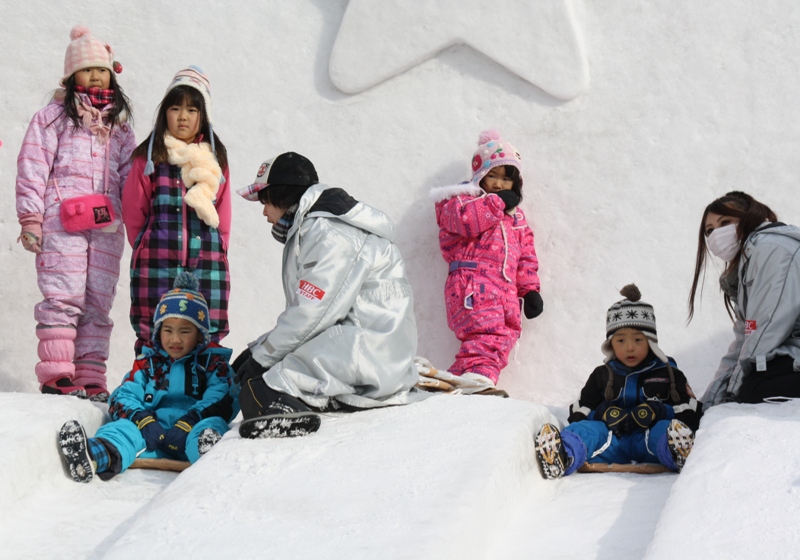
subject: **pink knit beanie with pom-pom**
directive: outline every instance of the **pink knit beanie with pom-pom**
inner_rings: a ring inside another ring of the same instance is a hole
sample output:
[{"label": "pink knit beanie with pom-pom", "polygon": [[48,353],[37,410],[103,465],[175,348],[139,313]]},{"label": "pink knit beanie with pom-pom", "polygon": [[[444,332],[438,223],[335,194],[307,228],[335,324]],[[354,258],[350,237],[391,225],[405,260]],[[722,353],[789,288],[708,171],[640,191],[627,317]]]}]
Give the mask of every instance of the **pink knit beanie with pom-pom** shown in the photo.
[{"label": "pink knit beanie with pom-pom", "polygon": [[114,60],[114,54],[112,48],[94,37],[86,26],[76,25],[70,32],[71,41],[66,50],[64,65],[64,74],[59,84],[64,87],[70,76],[80,70],[95,67],[105,68],[118,74],[122,72],[122,66]]},{"label": "pink knit beanie with pom-pom", "polygon": [[500,134],[497,130],[491,129],[485,131],[480,134],[478,142],[479,146],[473,157],[471,169],[473,174],[471,182],[476,185],[479,185],[484,176],[493,168],[506,165],[511,165],[519,169],[522,174],[521,156],[514,146],[502,139]]}]

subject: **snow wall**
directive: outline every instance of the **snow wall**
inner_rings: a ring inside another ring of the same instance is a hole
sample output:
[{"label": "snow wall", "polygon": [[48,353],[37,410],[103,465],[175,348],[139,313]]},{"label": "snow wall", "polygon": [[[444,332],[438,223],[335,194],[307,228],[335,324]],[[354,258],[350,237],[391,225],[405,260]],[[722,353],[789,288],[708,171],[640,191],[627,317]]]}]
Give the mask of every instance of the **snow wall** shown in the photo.
[{"label": "snow wall", "polygon": [[[800,168],[798,105],[791,101],[799,86],[800,6],[788,0],[716,0],[655,3],[499,0],[490,5],[472,0],[438,0],[412,8],[399,0],[306,0],[158,2],[6,0],[0,24],[0,197],[0,265],[5,319],[0,327],[0,390],[35,392],[36,341],[32,308],[40,300],[32,256],[19,246],[14,194],[17,154],[30,117],[47,102],[61,75],[70,28],[80,22],[113,47],[125,70],[118,79],[134,103],[136,140],[142,141],[151,129],[155,109],[175,71],[191,64],[201,66],[211,79],[216,131],[229,149],[233,188],[251,183],[261,161],[283,151],[298,151],[314,161],[322,181],[345,189],[359,199],[386,211],[395,220],[415,295],[420,338],[419,353],[446,369],[458,345],[446,324],[442,292],[447,271],[439,253],[430,188],[465,180],[479,131],[495,126],[519,149],[525,161],[524,209],[535,232],[545,310],[541,318],[525,322],[522,338],[500,383],[516,397],[559,406],[571,401],[601,357],[605,312],[625,283],[636,282],[657,313],[661,348],[676,358],[698,393],[704,391],[732,334],[712,272],[705,282],[705,297],[694,321],[686,326],[686,300],[691,282],[699,221],[704,205],[731,189],[744,190],[771,205],[785,222],[800,223],[796,183]],[[273,241],[259,205],[236,198],[233,203],[231,335],[223,342],[237,351],[273,325],[284,304],[280,282],[280,245]],[[134,336],[128,322],[128,247],[115,303],[109,382],[113,388],[131,364]]]}]

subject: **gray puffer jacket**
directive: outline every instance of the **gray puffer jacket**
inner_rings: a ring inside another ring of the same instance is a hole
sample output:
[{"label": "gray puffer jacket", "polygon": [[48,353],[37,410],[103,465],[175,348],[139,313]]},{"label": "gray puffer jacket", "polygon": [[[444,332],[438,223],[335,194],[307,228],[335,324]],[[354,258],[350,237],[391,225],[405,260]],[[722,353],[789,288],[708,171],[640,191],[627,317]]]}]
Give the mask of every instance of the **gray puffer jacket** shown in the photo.
[{"label": "gray puffer jacket", "polygon": [[411,286],[406,277],[403,260],[394,242],[394,225],[385,214],[350,197],[345,191],[318,184],[309,188],[301,199],[283,251],[283,284],[287,306],[278,318],[276,327],[249,345],[254,358],[269,369],[264,375],[265,382],[274,389],[300,398],[312,406],[325,407],[332,398],[351,406],[367,408],[406,403],[421,399],[424,395],[410,390],[419,378],[413,362],[418,342]]},{"label": "gray puffer jacket", "polygon": [[739,265],[739,279],[738,296],[734,303],[735,317],[734,333],[735,337],[702,399],[706,408],[735,399],[745,377],[766,370],[766,362],[776,356],[791,356],[794,360],[794,370],[800,374],[800,228],[779,223],[764,225],[752,233],[745,242],[743,255]]}]

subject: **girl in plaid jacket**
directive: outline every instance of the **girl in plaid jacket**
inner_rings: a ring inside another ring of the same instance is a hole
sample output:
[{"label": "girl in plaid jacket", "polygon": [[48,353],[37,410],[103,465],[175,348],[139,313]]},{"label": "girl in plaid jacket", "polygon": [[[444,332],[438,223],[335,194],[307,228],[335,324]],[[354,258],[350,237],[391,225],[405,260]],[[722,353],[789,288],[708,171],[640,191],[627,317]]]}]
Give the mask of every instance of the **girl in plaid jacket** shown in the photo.
[{"label": "girl in plaid jacket", "polygon": [[230,290],[227,255],[231,213],[226,148],[212,130],[210,91],[208,79],[198,67],[190,67],[176,73],[160,105],[153,132],[134,152],[133,165],[124,189],[122,211],[129,241],[133,249],[130,274],[131,304],[130,319],[137,336],[135,347],[136,355],[150,338],[153,316],[161,295],[170,288],[180,272],[190,271],[198,278],[201,292],[206,296],[211,319],[210,340],[217,343],[228,334],[228,302]]},{"label": "girl in plaid jacket", "polygon": [[71,41],[66,52],[63,76],[51,102],[33,116],[23,141],[17,164],[16,207],[21,229],[20,240],[26,250],[34,253],[38,284],[44,298],[34,309],[39,361],[35,370],[42,393],[69,395],[100,401],[107,401],[106,365],[113,322],[108,315],[114,301],[125,237],[119,217],[121,190],[130,169],[130,158],[135,145],[134,133],[129,123],[129,103],[114,75],[122,70],[110,46],[98,40],[85,27],[77,26],[70,33]]}]

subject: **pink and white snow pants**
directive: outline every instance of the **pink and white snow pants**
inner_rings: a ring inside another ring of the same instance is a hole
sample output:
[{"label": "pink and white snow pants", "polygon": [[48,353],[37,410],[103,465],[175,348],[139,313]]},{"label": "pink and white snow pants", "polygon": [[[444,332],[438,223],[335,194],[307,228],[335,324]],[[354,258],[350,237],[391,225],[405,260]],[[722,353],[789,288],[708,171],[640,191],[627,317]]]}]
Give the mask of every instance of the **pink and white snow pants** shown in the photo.
[{"label": "pink and white snow pants", "polygon": [[37,283],[45,299],[35,306],[34,317],[38,323],[37,330],[40,363],[35,368],[40,385],[64,377],[70,378],[76,386],[97,385],[106,388],[105,363],[109,355],[109,345],[113,322],[109,315],[115,297],[125,239],[123,227],[112,233],[95,230],[72,233],[64,231],[57,212],[46,214],[43,224],[42,252],[36,255]]},{"label": "pink and white snow pants", "polygon": [[469,371],[485,376],[497,383],[501,370],[508,364],[508,357],[521,332],[520,305],[516,292],[516,286],[502,280],[496,280],[469,269],[459,269],[450,273],[445,285],[445,300],[449,327],[461,342],[461,346],[449,371],[457,376]]}]

